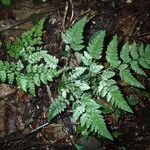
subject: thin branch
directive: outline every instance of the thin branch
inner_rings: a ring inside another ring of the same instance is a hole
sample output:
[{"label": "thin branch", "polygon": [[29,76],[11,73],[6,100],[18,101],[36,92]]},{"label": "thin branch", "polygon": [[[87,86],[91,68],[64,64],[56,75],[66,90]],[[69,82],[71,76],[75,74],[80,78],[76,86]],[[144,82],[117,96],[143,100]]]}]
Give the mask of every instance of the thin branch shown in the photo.
[{"label": "thin branch", "polygon": [[71,13],[70,22],[72,22],[74,15],[74,6],[72,0],[69,0],[71,7]]},{"label": "thin branch", "polygon": [[65,28],[66,18],[68,11],[68,2],[66,1],[65,9],[63,18],[62,23],[62,31],[65,31]]}]

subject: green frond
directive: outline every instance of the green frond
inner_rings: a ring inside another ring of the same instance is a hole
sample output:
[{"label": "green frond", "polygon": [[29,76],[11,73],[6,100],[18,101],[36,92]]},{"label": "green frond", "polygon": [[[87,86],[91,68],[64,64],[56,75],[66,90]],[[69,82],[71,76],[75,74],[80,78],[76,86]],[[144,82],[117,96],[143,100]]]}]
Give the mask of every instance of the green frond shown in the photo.
[{"label": "green frond", "polygon": [[5,61],[6,62],[0,61],[0,81],[2,82],[6,82],[7,79],[9,84],[13,84],[15,80],[16,75],[21,71],[22,71],[22,70],[24,67],[21,61],[19,59],[16,63],[10,62],[12,63],[7,63],[9,62]]},{"label": "green frond", "polygon": [[82,45],[83,41],[83,30],[85,25],[87,21],[87,17],[84,17],[84,18],[77,22],[70,28],[66,31],[61,33],[62,40],[67,44],[69,44],[73,50],[78,51],[84,48],[83,43]]},{"label": "green frond", "polygon": [[5,82],[7,78],[7,75],[5,71],[0,71],[0,78],[1,82]]},{"label": "green frond", "polygon": [[43,35],[43,31],[42,31],[45,19],[40,20],[34,27],[33,27],[29,30],[23,33],[22,37],[21,37],[23,42],[25,46],[26,47],[30,46],[32,47],[36,45],[39,45],[43,43],[42,41],[42,37],[41,36]]},{"label": "green frond", "polygon": [[150,44],[147,44],[145,48],[145,58],[146,62],[150,65]]},{"label": "green frond", "polygon": [[113,138],[111,134],[109,132],[106,126],[105,121],[103,117],[99,112],[100,111],[96,111],[95,109],[95,111],[88,113],[88,112],[83,114],[80,118],[80,122],[82,127],[84,127],[85,125],[86,129],[87,129],[91,132],[95,133],[99,135],[109,139],[112,140],[113,140]]},{"label": "green frond", "polygon": [[87,51],[91,54],[92,58],[96,59],[100,59],[102,57],[101,54],[103,50],[103,44],[105,35],[105,31],[101,31],[98,33],[97,34],[89,43],[88,48],[87,46]]},{"label": "green frond", "polygon": [[30,94],[34,96],[36,96],[35,91],[35,84],[33,80],[28,80],[27,86],[29,87],[27,87]]},{"label": "green frond", "polygon": [[15,79],[15,74],[13,73],[9,73],[8,75],[7,73],[8,82],[9,84],[13,84],[13,83]]},{"label": "green frond", "polygon": [[102,115],[100,109],[99,111],[100,105],[96,103],[97,102],[93,100],[89,94],[83,94],[80,101],[78,101],[73,104],[73,118],[75,121],[79,120],[81,125],[81,127],[86,127],[87,131],[88,129],[89,131],[105,137],[112,140],[113,139],[111,135],[107,129],[105,122]]},{"label": "green frond", "polygon": [[102,93],[101,92],[106,86],[106,81],[102,80],[103,81],[100,81],[98,88],[98,93]]},{"label": "green frond", "polygon": [[72,79],[75,79],[79,77],[85,72],[86,68],[84,67],[77,67],[72,71],[74,72],[71,76]]},{"label": "green frond", "polygon": [[41,83],[47,84],[49,80],[50,81],[53,81],[53,78],[57,76],[58,75],[58,71],[55,69],[50,68],[49,65],[45,65],[41,64],[39,65],[35,64],[37,65],[31,65],[31,64],[27,66],[27,76],[30,76],[34,82],[37,86],[40,86],[40,82]]},{"label": "green frond", "polygon": [[56,57],[49,54],[45,54],[43,57],[43,58],[48,66],[51,68],[56,69],[58,63],[58,59]]},{"label": "green frond", "polygon": [[124,70],[120,70],[120,76],[122,80],[128,84],[132,85],[133,86],[139,87],[140,88],[144,88],[144,87],[139,81],[138,82],[136,78],[133,78],[135,77],[131,74],[130,70],[126,69]]},{"label": "green frond", "polygon": [[33,64],[39,62],[47,53],[47,51],[37,51],[39,52],[29,53],[25,54],[24,59],[30,63],[31,64]]},{"label": "green frond", "polygon": [[131,64],[132,71],[133,69],[137,74],[147,76],[145,72],[139,67],[138,62],[133,60],[133,61],[130,62]]},{"label": "green frond", "polygon": [[139,63],[143,68],[148,69],[150,68],[150,66],[143,57],[141,57],[138,59]]},{"label": "green frond", "polygon": [[128,63],[132,60],[131,59],[129,55],[129,44],[127,41],[123,46],[121,50],[121,52],[120,56],[124,63]]},{"label": "green frond", "polygon": [[69,107],[70,102],[66,99],[62,98],[64,97],[59,96],[54,100],[56,101],[53,101],[49,109],[48,116],[48,121],[52,121],[50,120],[52,119],[56,116],[60,114],[62,112],[67,108],[68,105]]},{"label": "green frond", "polygon": [[28,81],[27,76],[23,76],[25,75],[21,73],[19,73],[16,78],[17,85],[18,87],[26,92],[27,92],[28,86]]},{"label": "green frond", "polygon": [[111,67],[115,68],[118,67],[119,64],[121,63],[119,59],[118,59],[117,44],[117,36],[114,36],[112,40],[109,44],[107,48],[106,55],[106,60],[110,63]]},{"label": "green frond", "polygon": [[15,44],[13,44],[9,42],[7,44],[7,48],[9,53],[11,57],[13,57],[17,59],[20,57],[23,57],[24,54],[28,52],[26,51],[32,51],[32,48],[36,49],[33,47],[41,44],[42,44],[42,37],[41,37],[43,33],[42,28],[43,30],[44,19],[40,21],[34,26],[34,27],[27,31],[23,33],[22,37],[18,38],[16,38],[16,40]]},{"label": "green frond", "polygon": [[90,54],[89,53],[84,51],[84,57],[82,54],[81,58],[81,62],[82,61],[84,65],[89,66],[90,66],[92,62],[92,58]]},{"label": "green frond", "polygon": [[[120,88],[117,86],[118,82],[117,78],[118,76],[118,70],[121,78],[125,83],[141,88],[145,88],[131,73],[130,69],[141,75],[146,75],[142,68],[150,69],[150,46],[149,44],[145,46],[142,44],[139,45],[134,42],[130,46],[127,41],[123,46],[120,53],[117,50],[118,45],[117,40],[117,36],[114,36],[107,47],[106,53],[104,53],[107,58],[100,61],[104,49],[103,47],[105,35],[105,31],[100,32],[92,38],[87,47],[84,46],[83,35],[84,27],[87,21],[87,16],[77,22],[69,29],[61,34],[63,42],[66,44],[67,51],[74,50],[74,54],[70,53],[67,65],[62,68],[58,64],[58,59],[50,54],[41,47],[42,39],[42,32],[44,20],[41,21],[31,29],[25,32],[20,38],[16,38],[16,42],[7,44],[9,54],[16,59],[15,62],[0,61],[0,82],[5,82],[11,84],[16,84],[21,89],[35,96],[36,96],[36,87],[42,84],[46,85],[60,75],[60,81],[58,85],[58,96],[52,103],[49,109],[48,120],[51,121],[56,116],[63,112],[68,106],[72,106],[73,116],[73,120],[80,123],[81,126],[84,130],[83,134],[92,133],[105,137],[112,140],[112,136],[107,129],[104,118],[109,113],[113,113],[112,110],[106,111],[103,106],[98,103],[100,102],[94,99],[98,97],[105,99],[114,109],[132,112],[132,111],[125,100]],[[77,63],[74,63],[74,56],[76,56]],[[83,49],[84,47],[84,51],[79,51]]]},{"label": "green frond", "polygon": [[78,120],[80,116],[83,116],[81,115],[85,112],[86,108],[85,110],[85,105],[83,104],[78,100],[77,101],[73,103],[72,107],[73,113],[73,117],[72,117],[74,121],[77,121]]},{"label": "green frond", "polygon": [[136,60],[139,58],[138,50],[138,46],[134,41],[133,44],[129,46],[130,48],[130,53],[133,59]]},{"label": "green frond", "polygon": [[133,113],[131,112],[133,112],[125,100],[123,96],[124,95],[122,95],[120,90],[114,90],[116,91],[111,91],[110,94],[111,94],[111,98],[110,102],[112,105],[117,107],[125,111]]},{"label": "green frond", "polygon": [[92,72],[94,74],[96,74],[100,72],[104,67],[101,65],[95,64],[97,63],[92,62],[89,69],[91,73]]},{"label": "green frond", "polygon": [[106,80],[112,78],[115,74],[115,72],[107,70],[105,70],[101,76],[103,80]]},{"label": "green frond", "polygon": [[138,48],[139,54],[141,56],[143,56],[144,52],[144,46],[142,42]]},{"label": "green frond", "polygon": [[[98,90],[99,96],[104,97],[106,97],[107,101],[111,103],[113,107],[114,105],[117,108],[121,109],[125,111],[132,112],[131,108],[129,107],[127,103],[123,97],[123,96],[120,91],[118,86],[116,84],[117,82],[115,80],[107,78],[104,79],[106,80],[102,80],[99,85]],[[109,74],[112,75],[114,74]]]},{"label": "green frond", "polygon": [[78,80],[76,81],[75,82],[75,86],[80,88],[81,91],[85,91],[90,89],[90,86],[84,81]]}]

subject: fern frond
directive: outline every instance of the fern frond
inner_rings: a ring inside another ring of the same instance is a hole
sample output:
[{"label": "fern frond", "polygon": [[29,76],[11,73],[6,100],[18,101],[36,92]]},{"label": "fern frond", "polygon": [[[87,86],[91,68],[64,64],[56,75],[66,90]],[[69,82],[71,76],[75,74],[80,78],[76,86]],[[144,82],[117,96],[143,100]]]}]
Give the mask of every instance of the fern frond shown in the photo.
[{"label": "fern frond", "polygon": [[48,121],[52,121],[50,120],[52,119],[59,114],[65,110],[70,103],[69,100],[62,98],[64,97],[59,96],[54,100],[56,101],[53,101],[49,109],[48,117]]},{"label": "fern frond", "polygon": [[146,62],[150,65],[150,44],[147,44],[145,48],[145,58]]},{"label": "fern frond", "polygon": [[141,57],[138,59],[139,63],[143,68],[148,69],[150,68],[150,66],[144,58],[145,57]]},{"label": "fern frond", "polygon": [[84,65],[89,66],[90,66],[92,62],[92,58],[90,54],[89,53],[84,51],[84,57],[82,54],[81,58],[81,62],[82,61]]},{"label": "fern frond", "polygon": [[16,38],[16,40],[15,44],[13,44],[9,42],[7,44],[7,49],[10,51],[8,51],[11,57],[13,57],[17,59],[20,57],[23,57],[24,54],[28,52],[26,51],[32,51],[33,47],[35,50],[34,46],[37,45],[35,46],[42,44],[42,37],[41,37],[43,33],[42,28],[43,30],[44,19],[40,21],[34,26],[34,27],[27,31],[23,33],[22,37],[18,38]]},{"label": "fern frond", "polygon": [[87,46],[87,51],[91,54],[92,58],[96,59],[100,59],[102,56],[101,55],[103,48],[103,44],[105,35],[105,31],[100,31],[100,33],[96,33],[98,34],[89,42],[88,48]]},{"label": "fern frond", "polygon": [[109,94],[111,95],[111,99],[110,102],[112,105],[117,107],[125,111],[132,113],[133,112],[125,100],[123,96],[124,95],[122,95],[120,90],[114,90],[116,91],[111,91]]},{"label": "fern frond", "polygon": [[77,87],[79,87],[81,91],[85,91],[90,89],[90,86],[84,81],[79,80],[75,81],[76,88]]},{"label": "fern frond", "polygon": [[115,72],[107,70],[105,70],[101,76],[103,80],[107,80],[111,78],[115,75]]},{"label": "fern frond", "polygon": [[75,121],[79,119],[81,126],[82,127],[86,126],[86,129],[99,135],[101,135],[107,138],[112,140],[113,139],[111,135],[107,129],[105,122],[102,115],[101,116],[101,111],[99,110],[100,106],[93,100],[89,94],[83,94],[80,101],[75,102],[73,105],[73,118]]},{"label": "fern frond", "polygon": [[[123,97],[123,96],[120,91],[118,86],[116,85],[116,81],[112,79],[109,79],[108,81],[107,75],[105,79],[106,80],[102,80],[99,85],[98,90],[99,96],[104,97],[106,97],[107,101],[111,103],[113,107],[114,105],[117,108],[121,109],[125,111],[132,112],[131,108],[129,107],[127,103]],[[112,75],[114,74],[109,74]]]},{"label": "fern frond", "polygon": [[25,54],[24,59],[30,63],[31,64],[33,64],[39,62],[47,53],[47,51],[38,51],[40,52],[35,52],[30,54],[30,53]]},{"label": "fern frond", "polygon": [[110,63],[111,67],[115,68],[118,67],[119,64],[121,63],[118,58],[117,45],[117,36],[114,36],[112,40],[109,44],[107,48],[106,55],[106,60]]},{"label": "fern frond", "polygon": [[6,82],[7,78],[8,79],[8,83],[10,84],[14,84],[13,83],[15,80],[16,75],[21,71],[22,71],[22,70],[24,67],[21,61],[19,59],[16,63],[12,63],[14,62],[8,63],[9,62],[5,61],[6,62],[0,61],[0,81],[2,82]]},{"label": "fern frond", "polygon": [[[50,68],[49,65],[42,65],[44,64],[38,65],[31,65],[31,64],[27,66],[27,76],[33,77],[32,78],[38,87],[41,82],[45,84],[47,84],[48,81],[52,81],[54,77],[56,77],[58,75],[58,71],[55,69]],[[34,80],[35,78],[35,81]]]},{"label": "fern frond", "polygon": [[31,46],[32,47],[36,45],[39,45],[43,43],[42,41],[42,37],[41,36],[43,35],[43,31],[42,31],[45,19],[40,20],[34,27],[33,27],[29,30],[23,33],[22,38],[23,44],[24,42],[25,47]]},{"label": "fern frond", "polygon": [[76,67],[73,74],[71,76],[72,79],[75,79],[79,77],[85,72],[86,68],[84,67]]},{"label": "fern frond", "polygon": [[141,56],[143,56],[144,52],[144,46],[142,42],[138,48],[139,54]]},{"label": "fern frond", "polygon": [[31,95],[36,96],[35,89],[35,84],[33,80],[28,80],[27,86],[28,90]]},{"label": "fern frond", "polygon": [[130,72],[130,70],[126,69],[124,70],[120,70],[120,76],[122,80],[126,82],[126,83],[131,85],[134,86],[141,88],[145,88],[144,87],[139,81],[136,81],[138,80],[134,78],[134,77]]},{"label": "fern frond", "polygon": [[73,103],[72,107],[73,113],[73,117],[72,117],[74,121],[77,121],[81,115],[85,112],[85,105],[83,104],[78,100],[77,101]]},{"label": "fern frond", "polygon": [[97,63],[92,62],[89,69],[91,73],[92,72],[94,74],[96,74],[100,72],[104,67],[101,65],[95,64]]},{"label": "fern frond", "polygon": [[123,46],[121,50],[121,52],[120,56],[124,63],[128,63],[132,60],[131,59],[129,55],[129,44],[127,41]]},{"label": "fern frond", "polygon": [[138,74],[142,75],[147,76],[145,72],[139,67],[138,62],[133,60],[134,61],[129,62],[131,63],[131,68]]},{"label": "fern frond", "polygon": [[65,32],[62,32],[61,35],[62,39],[65,43],[70,45],[73,50],[78,51],[84,48],[84,47],[82,43],[83,43],[83,33],[82,35],[84,27],[87,21],[87,17],[84,17],[84,18],[74,24],[74,26],[69,29]]},{"label": "fern frond", "polygon": [[18,87],[26,92],[27,92],[28,86],[28,79],[26,75],[25,77],[23,73],[19,73],[19,75],[18,73],[16,79],[17,85]]},{"label": "fern frond", "polygon": [[100,113],[100,112],[95,110],[95,111],[88,113],[84,113],[80,118],[80,122],[82,127],[84,127],[85,125],[86,129],[87,129],[91,132],[93,132],[97,134],[102,136],[111,140],[113,140],[113,138],[111,134],[109,132],[106,126],[105,121],[103,118],[103,117]]},{"label": "fern frond", "polygon": [[138,49],[138,47],[136,43],[134,41],[132,45],[130,45],[130,53],[133,59],[136,60],[139,58]]}]

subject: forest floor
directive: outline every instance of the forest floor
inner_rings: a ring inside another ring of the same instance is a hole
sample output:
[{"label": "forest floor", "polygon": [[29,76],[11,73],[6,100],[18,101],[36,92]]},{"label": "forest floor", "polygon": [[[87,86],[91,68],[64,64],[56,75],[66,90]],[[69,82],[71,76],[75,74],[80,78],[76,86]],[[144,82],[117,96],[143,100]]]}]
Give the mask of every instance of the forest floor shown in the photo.
[{"label": "forest floor", "polygon": [[[72,130],[72,126],[67,117],[61,121],[56,121],[51,124],[47,123],[47,111],[50,105],[49,94],[49,88],[53,85],[44,86],[44,85],[39,88],[36,97],[32,97],[31,95],[20,90],[15,86],[0,83],[0,150],[29,150],[27,149],[36,150],[71,150],[75,149],[73,142],[84,145],[89,150],[146,150],[150,150],[150,78],[141,78],[142,82],[146,86],[148,90],[144,92],[138,89],[134,90],[136,94],[140,97],[140,102],[137,106],[133,108],[135,114],[123,114],[117,123],[114,118],[109,118],[111,123],[111,128],[117,132],[121,133],[120,136],[113,141],[102,139],[98,139],[94,136],[85,141],[82,137],[75,136]],[[0,4],[0,44],[9,41],[15,41],[16,37],[21,35],[25,31],[29,29],[42,18],[46,16],[43,39],[46,50],[57,57],[61,57],[60,50],[62,47],[60,33],[68,28],[76,21],[88,14],[90,21],[86,27],[85,31],[87,41],[91,35],[97,31],[104,29],[109,33],[107,38],[110,39],[113,35],[117,34],[120,42],[131,41],[135,40],[137,42],[150,43],[150,0],[122,1],[110,1],[105,3],[98,0],[75,0],[77,1],[70,0],[66,1],[64,0],[51,0],[44,2],[29,0],[14,0],[13,4],[9,7],[5,7]],[[0,60],[7,60],[6,49],[2,46],[0,49]],[[63,126],[67,124],[69,129],[66,131]],[[128,88],[127,92],[131,92]],[[148,73],[150,75],[149,70]]]}]

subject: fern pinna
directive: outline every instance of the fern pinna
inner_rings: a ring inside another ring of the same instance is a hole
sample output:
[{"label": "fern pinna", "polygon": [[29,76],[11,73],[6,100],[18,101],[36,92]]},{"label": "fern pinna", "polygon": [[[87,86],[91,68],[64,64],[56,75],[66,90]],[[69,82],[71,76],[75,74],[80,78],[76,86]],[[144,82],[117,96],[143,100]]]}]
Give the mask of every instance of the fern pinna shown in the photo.
[{"label": "fern pinna", "polygon": [[[117,36],[115,35],[112,39],[105,50],[103,47],[105,35],[105,31],[101,31],[92,38],[89,42],[87,47],[84,46],[83,41],[83,33],[84,27],[87,21],[87,17],[85,17],[76,23],[69,29],[61,34],[63,42],[66,44],[66,51],[73,50],[76,57],[76,64],[71,56],[69,64],[70,64],[69,69],[64,69],[62,76],[62,81],[60,86],[59,84],[59,96],[55,100],[50,107],[49,112],[49,121],[56,116],[62,112],[70,106],[72,106],[73,117],[72,117],[74,122],[80,122],[80,126],[84,129],[85,132],[89,134],[91,132],[100,135],[109,139],[113,139],[111,135],[106,126],[104,118],[104,105],[98,100],[101,98],[105,99],[113,107],[110,109],[119,109],[128,112],[132,112],[132,111],[124,97],[122,92],[115,77],[120,76],[120,79],[126,84],[140,88],[144,88],[141,82],[139,82],[133,74],[133,70],[137,74],[146,76],[146,74],[142,68],[149,69],[150,67],[150,45],[137,44],[136,43],[130,44],[126,42],[119,53],[118,50]],[[102,60],[102,54],[105,53],[106,61]]]},{"label": "fern pinna", "polygon": [[18,87],[27,92],[28,90],[32,95],[36,96],[35,92],[36,86],[40,86],[43,82],[43,84],[47,84],[49,81],[53,81],[53,77],[57,76],[58,74],[57,66],[58,60],[56,57],[49,54],[41,47],[42,42],[42,38],[43,30],[42,32],[44,20],[41,20],[40,22],[31,29],[27,31],[23,34],[21,38],[16,38],[16,40],[15,44],[13,43],[7,43],[7,47],[9,55],[16,60],[13,61],[15,62],[6,62],[0,61],[0,81],[3,82],[7,82],[10,84],[16,83]]}]

